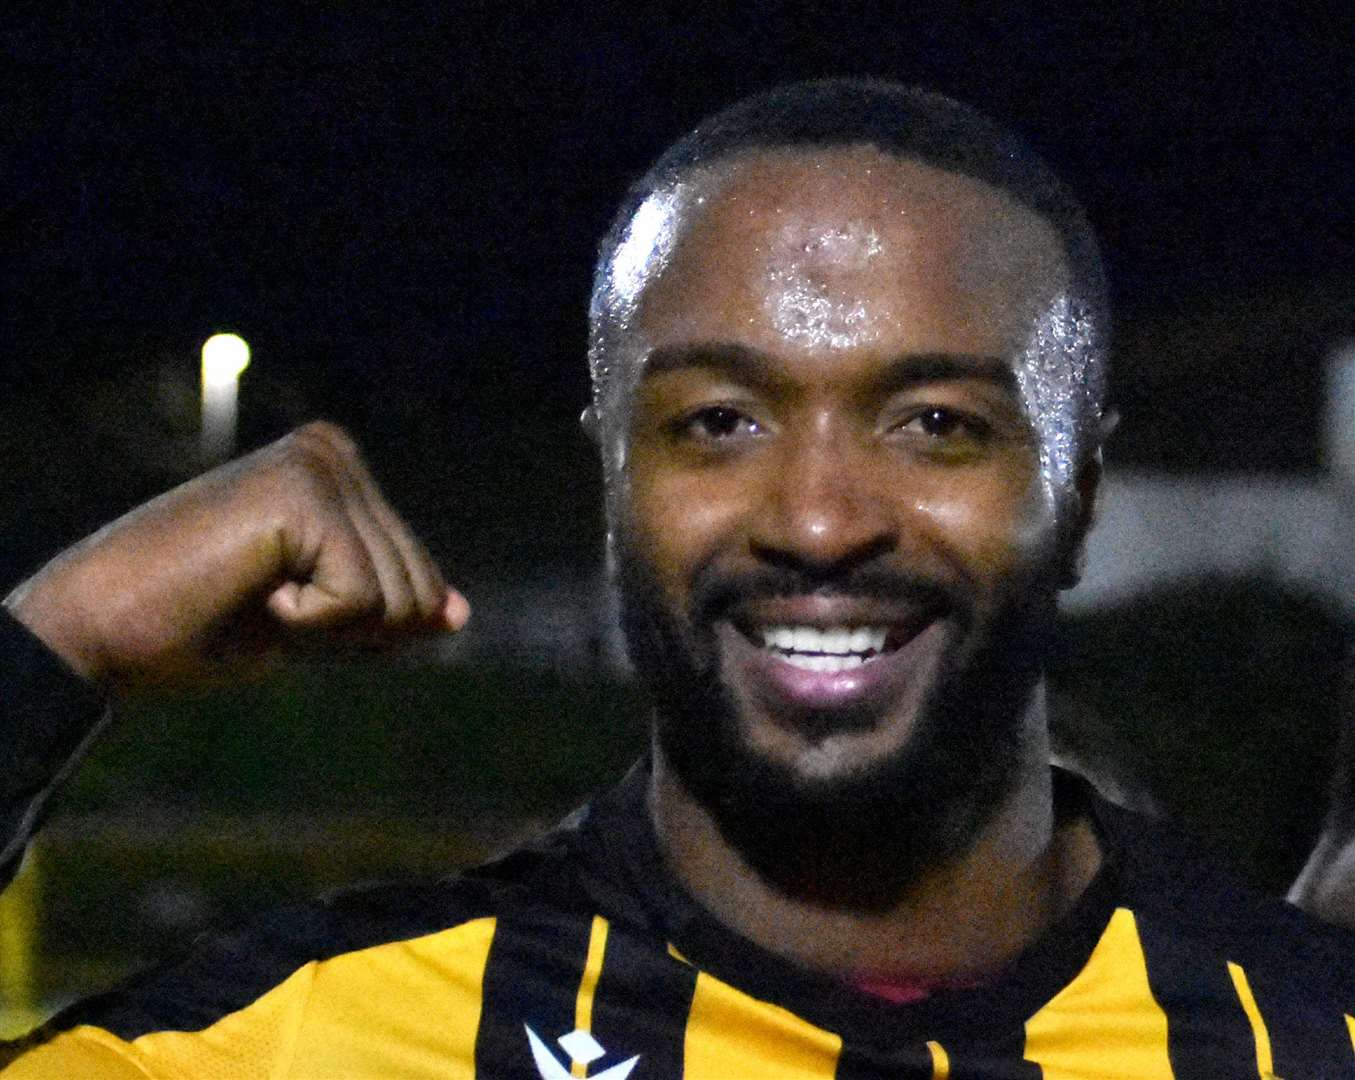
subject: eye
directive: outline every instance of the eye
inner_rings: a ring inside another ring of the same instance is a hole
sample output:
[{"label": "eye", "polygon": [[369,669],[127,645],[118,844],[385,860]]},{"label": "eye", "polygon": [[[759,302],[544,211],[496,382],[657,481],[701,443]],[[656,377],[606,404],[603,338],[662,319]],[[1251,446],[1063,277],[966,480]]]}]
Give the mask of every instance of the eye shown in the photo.
[{"label": "eye", "polygon": [[989,422],[971,413],[946,407],[928,406],[917,409],[900,420],[893,430],[905,437],[919,442],[929,451],[977,450],[995,438],[995,429]]},{"label": "eye", "polygon": [[754,437],[763,434],[761,424],[741,411],[728,406],[719,405],[704,407],[680,419],[675,426],[677,434],[708,442],[723,442],[743,437]]},{"label": "eye", "polygon": [[947,408],[929,408],[913,417],[908,423],[904,425],[905,429],[914,428],[932,438],[946,438],[961,434],[973,434],[975,425],[973,419]]}]

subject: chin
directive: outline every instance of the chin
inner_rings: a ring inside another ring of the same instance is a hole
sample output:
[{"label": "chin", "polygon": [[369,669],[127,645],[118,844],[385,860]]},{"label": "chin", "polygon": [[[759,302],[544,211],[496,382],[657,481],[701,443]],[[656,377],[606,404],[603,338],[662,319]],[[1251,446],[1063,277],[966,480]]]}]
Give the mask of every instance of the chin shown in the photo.
[{"label": "chin", "polygon": [[745,769],[756,758],[764,769],[782,771],[787,786],[824,795],[838,783],[850,787],[874,776],[917,786],[909,780],[911,744],[931,721],[932,703],[947,663],[962,636],[960,627],[950,621],[938,621],[901,648],[888,651],[841,671],[800,671],[775,653],[749,644],[742,635],[716,632],[718,660],[705,715],[729,726],[737,735],[716,738]]},{"label": "chin", "polygon": [[875,760],[872,756],[866,755],[853,745],[850,737],[830,736],[803,749],[791,764],[793,770],[811,784],[823,784],[858,776],[869,769]]},{"label": "chin", "polygon": [[[1022,774],[1028,702],[1038,680],[1051,607],[995,604],[990,618],[937,620],[931,637],[867,686],[863,696],[851,689],[758,670],[773,660],[718,618],[677,618],[663,602],[642,564],[623,565],[622,620],[632,661],[655,706],[655,746],[686,791],[708,811],[724,839],[769,886],[790,897],[831,909],[878,913],[899,904],[928,871],[965,852]],[[834,708],[812,707],[826,689]]]},{"label": "chin", "polygon": [[[825,717],[817,724],[803,717],[749,715],[732,704],[723,716],[733,732],[715,736],[707,729],[702,736],[707,739],[714,737],[740,773],[756,771],[782,774],[788,792],[798,791],[808,795],[829,795],[837,784],[844,790],[875,775],[896,777],[908,771],[909,744],[921,719],[915,716],[880,718],[867,726],[859,724],[838,724],[839,716]],[[661,740],[661,744],[688,741],[673,730],[670,738]],[[660,721],[661,734],[669,726]],[[737,777],[728,777],[729,782],[737,782]],[[803,728],[813,726],[812,734]],[[726,701],[736,700],[731,694]]]}]

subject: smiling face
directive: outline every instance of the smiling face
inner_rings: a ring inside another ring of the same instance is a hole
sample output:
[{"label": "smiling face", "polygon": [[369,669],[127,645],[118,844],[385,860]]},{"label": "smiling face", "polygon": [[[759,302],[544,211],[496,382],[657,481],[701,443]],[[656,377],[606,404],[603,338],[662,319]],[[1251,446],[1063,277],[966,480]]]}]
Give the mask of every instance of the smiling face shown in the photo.
[{"label": "smiling face", "polygon": [[[621,435],[625,468],[609,490],[627,633],[637,667],[658,700],[658,750],[754,865],[773,878],[809,846],[842,850],[873,812],[877,829],[931,827],[938,835],[966,833],[1003,788],[1020,750],[1024,714],[1058,577],[1053,509],[1040,478],[1037,438],[1022,405],[1014,364],[1063,290],[1066,271],[1057,241],[1042,220],[982,183],[862,147],[810,153],[783,151],[742,158],[694,178],[662,263],[643,284],[630,333],[633,385]],[[819,877],[831,849],[811,860]]]}]

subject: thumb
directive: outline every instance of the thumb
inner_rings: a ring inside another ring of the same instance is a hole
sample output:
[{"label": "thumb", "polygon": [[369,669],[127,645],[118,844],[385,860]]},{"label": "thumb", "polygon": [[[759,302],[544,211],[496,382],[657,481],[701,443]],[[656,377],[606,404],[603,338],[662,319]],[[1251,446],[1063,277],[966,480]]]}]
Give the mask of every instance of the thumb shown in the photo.
[{"label": "thumb", "polygon": [[286,581],[272,592],[267,599],[268,610],[281,624],[296,628],[321,629],[349,622],[368,613],[378,604],[379,594],[367,596],[332,592],[314,582]]}]

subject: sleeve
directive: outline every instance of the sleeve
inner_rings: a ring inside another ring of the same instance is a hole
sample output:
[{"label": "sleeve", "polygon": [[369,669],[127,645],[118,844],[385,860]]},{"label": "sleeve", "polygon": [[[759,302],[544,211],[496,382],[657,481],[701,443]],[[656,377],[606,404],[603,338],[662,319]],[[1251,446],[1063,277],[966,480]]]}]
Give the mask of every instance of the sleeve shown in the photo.
[{"label": "sleeve", "polygon": [[73,1034],[43,1046],[17,1059],[0,1056],[0,1070],[5,1080],[46,1080],[86,1078],[99,1078],[103,1080],[147,1080],[150,1075],[138,1063],[128,1056],[116,1040],[106,1038],[101,1031],[89,1035]]},{"label": "sleeve", "polygon": [[305,1004],[310,972],[304,969],[288,981],[242,1009],[198,1030],[154,1030],[146,1032],[111,1030],[90,1023],[58,1031],[39,1030],[37,1038],[0,1048],[0,1079],[5,1080],[274,1080],[291,1074],[295,1040]]},{"label": "sleeve", "polygon": [[0,1042],[0,1080],[276,1080],[291,1075],[296,1039],[314,981],[316,952],[330,931],[332,916],[322,905],[309,904],[257,916],[242,927],[202,935],[188,953],[134,977],[118,987],[70,1005],[29,1034],[11,1043]]},{"label": "sleeve", "polygon": [[3,762],[0,766],[0,888],[7,884],[15,872],[27,841],[40,823],[48,797],[70,773],[84,751],[107,720],[107,711],[97,690],[74,673],[28,629],[0,605],[0,745],[3,749]]},{"label": "sleeve", "polygon": [[[0,1046],[0,1079],[5,1080],[260,1080],[274,1080],[290,1074],[294,1046],[311,979],[311,969],[305,968],[240,1008],[209,1020],[204,1026],[164,1026],[147,1029],[151,1013],[119,1007],[117,1002],[101,1016],[96,1008],[86,1023],[57,1020],[16,1043]],[[202,993],[195,1006],[211,1000],[211,993]]]}]

